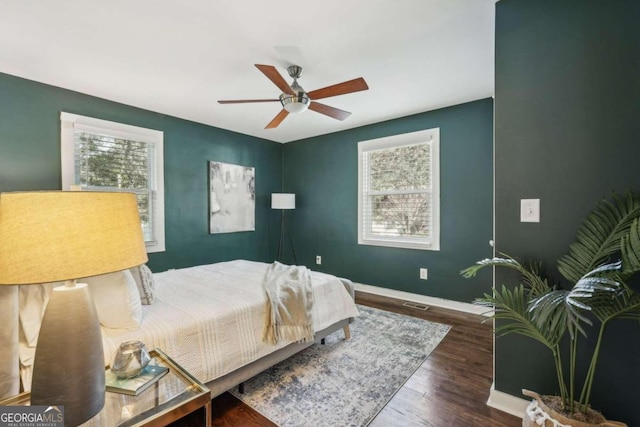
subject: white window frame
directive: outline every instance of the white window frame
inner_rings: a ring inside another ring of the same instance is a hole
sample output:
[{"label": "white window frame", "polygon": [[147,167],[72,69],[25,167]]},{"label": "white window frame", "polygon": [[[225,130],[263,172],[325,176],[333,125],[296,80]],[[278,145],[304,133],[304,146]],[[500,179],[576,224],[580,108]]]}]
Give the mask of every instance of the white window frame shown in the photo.
[{"label": "white window frame", "polygon": [[[439,153],[440,131],[439,127],[431,129],[358,142],[358,244],[436,251],[440,250],[440,157]],[[365,210],[368,197],[367,189],[363,188],[365,183],[364,174],[367,173],[363,162],[365,153],[372,151],[396,148],[413,144],[426,143],[431,146],[431,165],[430,169],[431,177],[431,206],[432,236],[428,239],[406,236],[387,237],[371,236],[365,236]]]},{"label": "white window frame", "polygon": [[153,242],[145,242],[148,253],[161,252],[165,251],[164,189],[164,174],[163,145],[164,133],[160,131],[103,120],[65,112],[61,112],[60,116],[61,124],[61,156],[62,178],[62,189],[66,191],[81,189],[75,181],[74,160],[74,129],[78,128],[90,132],[99,133],[123,139],[127,139],[152,143],[155,148],[154,156],[155,162],[154,168],[155,174],[152,180],[154,184],[151,190],[155,209],[153,209],[153,223],[155,239]]}]

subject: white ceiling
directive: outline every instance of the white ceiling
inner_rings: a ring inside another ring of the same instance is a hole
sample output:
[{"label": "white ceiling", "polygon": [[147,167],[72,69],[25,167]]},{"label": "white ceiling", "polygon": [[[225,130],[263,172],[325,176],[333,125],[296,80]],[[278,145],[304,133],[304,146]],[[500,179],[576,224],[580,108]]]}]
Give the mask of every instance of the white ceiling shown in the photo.
[{"label": "white ceiling", "polygon": [[[333,132],[487,97],[493,95],[494,22],[495,0],[333,0],[311,1],[253,0],[54,0],[3,0],[0,4],[0,72],[6,73],[170,115],[279,142],[286,142]],[[254,67],[255,63],[275,65],[289,83],[286,66],[296,64],[305,67],[300,84],[308,91],[364,76],[370,90],[324,99],[323,103],[354,113],[343,122],[309,111],[287,117],[277,129],[263,129],[282,108],[278,103],[219,105],[217,99],[277,98],[281,91]]]}]

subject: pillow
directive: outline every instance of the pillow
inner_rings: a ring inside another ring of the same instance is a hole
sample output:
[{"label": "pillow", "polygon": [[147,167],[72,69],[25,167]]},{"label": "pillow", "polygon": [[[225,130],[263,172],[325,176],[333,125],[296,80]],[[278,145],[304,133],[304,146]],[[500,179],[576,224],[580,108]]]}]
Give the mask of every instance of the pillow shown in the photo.
[{"label": "pillow", "polygon": [[34,360],[37,342],[43,316],[53,288],[59,286],[64,285],[64,282],[56,282],[34,285],[20,285],[18,293],[19,321],[19,332],[18,351],[20,364],[19,368],[23,391],[30,391],[32,372],[32,367]]},{"label": "pillow", "polygon": [[0,400],[10,397],[19,393],[20,389],[19,366],[19,349],[18,345],[19,317],[18,288],[15,286],[0,286],[0,321],[0,343],[2,343],[2,349],[0,352]]},{"label": "pillow", "polygon": [[94,301],[100,323],[105,327],[117,329],[135,329],[139,327],[142,319],[142,310],[139,292],[134,278],[129,270],[122,271],[81,279],[77,282],[87,283]]},{"label": "pillow", "polygon": [[152,272],[146,264],[143,264],[139,266],[131,268],[130,270],[134,278],[140,295],[142,305],[149,305],[153,303],[154,299],[154,289],[155,285]]},{"label": "pillow", "polygon": [[35,348],[43,316],[52,291],[54,287],[64,285],[64,282],[49,283],[32,285],[23,285],[19,286],[19,317],[21,332],[24,336],[27,345]]}]

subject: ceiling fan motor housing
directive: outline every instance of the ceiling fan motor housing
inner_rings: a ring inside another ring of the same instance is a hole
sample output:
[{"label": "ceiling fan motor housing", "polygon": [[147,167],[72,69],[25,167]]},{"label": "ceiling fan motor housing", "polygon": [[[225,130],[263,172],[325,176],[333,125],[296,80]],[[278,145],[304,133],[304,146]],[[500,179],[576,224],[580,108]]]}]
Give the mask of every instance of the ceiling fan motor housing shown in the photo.
[{"label": "ceiling fan motor housing", "polygon": [[282,93],[279,98],[284,109],[290,113],[300,113],[307,110],[310,102],[310,98],[301,86],[297,83],[297,79],[301,76],[303,70],[301,66],[292,65],[287,68],[288,73],[294,80],[290,87],[296,95],[293,95]]}]

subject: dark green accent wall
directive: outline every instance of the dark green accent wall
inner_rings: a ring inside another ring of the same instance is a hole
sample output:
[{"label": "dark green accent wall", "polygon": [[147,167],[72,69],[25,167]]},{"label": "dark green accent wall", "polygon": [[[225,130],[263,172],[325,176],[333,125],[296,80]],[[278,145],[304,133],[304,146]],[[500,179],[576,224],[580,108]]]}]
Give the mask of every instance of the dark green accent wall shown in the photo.
[{"label": "dark green accent wall", "polygon": [[[640,191],[640,5],[636,0],[501,0],[496,5],[496,94],[495,98],[496,230],[497,249],[517,257],[542,260],[551,274],[559,278],[554,260],[566,253],[580,223],[602,197],[629,189]],[[618,419],[634,426],[640,425],[640,414],[637,409],[637,386],[640,382],[640,326],[636,321],[610,324],[596,377],[593,395],[593,405],[611,419]],[[496,339],[496,389],[520,396],[523,386],[544,393],[556,393],[549,351],[522,337],[505,337]],[[541,223],[519,223],[519,201],[523,198],[541,198]],[[507,278],[498,273],[496,285]]]},{"label": "dark green accent wall", "polygon": [[[296,210],[288,214],[289,224],[298,262],[312,268],[348,278],[356,282],[420,294],[466,302],[489,290],[490,275],[473,280],[465,280],[459,275],[459,271],[477,260],[491,256],[491,249],[488,243],[492,236],[492,141],[493,99],[485,99],[456,106],[290,143],[284,145],[284,178],[286,191],[296,193]],[[426,129],[440,127],[441,179],[441,251],[414,250],[361,245],[357,244],[357,145],[360,141]],[[419,270],[422,266],[429,269],[428,281],[419,280]],[[322,266],[315,265],[315,255],[322,255]]]},{"label": "dark green accent wall", "polygon": [[[239,258],[270,262],[276,257],[280,223],[278,213],[270,210],[270,193],[281,190],[282,152],[280,144],[168,116],[0,73],[0,191],[35,190],[53,190],[61,188],[60,152],[60,112],[64,111],[102,119],[164,131],[166,252],[150,254],[149,264],[152,270],[157,271]],[[208,235],[208,159],[255,167],[256,177],[256,232]]]}]

